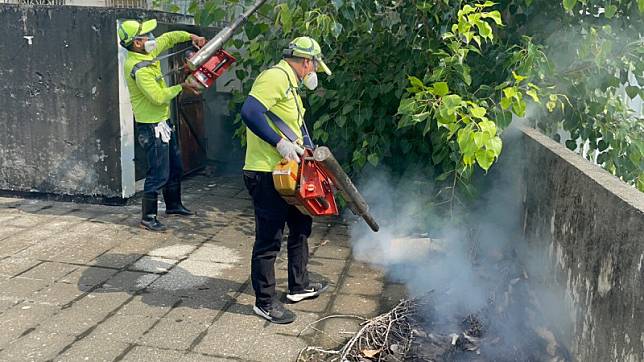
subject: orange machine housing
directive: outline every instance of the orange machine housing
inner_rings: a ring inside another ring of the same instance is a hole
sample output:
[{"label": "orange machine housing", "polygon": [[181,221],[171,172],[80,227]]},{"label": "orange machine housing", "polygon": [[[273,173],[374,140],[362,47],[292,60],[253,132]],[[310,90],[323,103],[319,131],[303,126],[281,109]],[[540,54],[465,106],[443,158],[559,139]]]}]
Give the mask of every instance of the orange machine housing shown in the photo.
[{"label": "orange machine housing", "polygon": [[338,209],[334,194],[334,187],[330,177],[324,169],[313,159],[311,150],[306,149],[299,165],[294,161],[283,161],[278,164],[273,173],[274,184],[279,194],[290,204],[295,206],[303,213],[313,216],[325,216],[338,215]]}]

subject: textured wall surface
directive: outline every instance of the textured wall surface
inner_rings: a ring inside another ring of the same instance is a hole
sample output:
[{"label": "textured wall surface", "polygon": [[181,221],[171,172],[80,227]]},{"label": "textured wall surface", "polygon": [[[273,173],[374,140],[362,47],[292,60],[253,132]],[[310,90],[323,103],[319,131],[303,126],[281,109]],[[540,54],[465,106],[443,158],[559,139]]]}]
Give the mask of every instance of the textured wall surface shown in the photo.
[{"label": "textured wall surface", "polygon": [[173,22],[188,20],[181,16],[137,10],[62,6],[32,6],[0,5],[0,21],[4,30],[0,58],[0,123],[3,128],[0,134],[0,190],[106,197],[122,197],[121,164],[121,126],[120,122],[116,20],[122,18],[156,18],[160,21]]},{"label": "textured wall surface", "polygon": [[642,267],[644,258],[644,194],[633,188],[536,131],[524,129],[526,163],[525,172],[525,206],[524,231],[532,250],[543,250],[542,267],[552,271],[549,281],[555,291],[560,291],[559,302],[566,303],[572,328],[569,332],[570,348],[577,361],[644,361],[644,280]]}]

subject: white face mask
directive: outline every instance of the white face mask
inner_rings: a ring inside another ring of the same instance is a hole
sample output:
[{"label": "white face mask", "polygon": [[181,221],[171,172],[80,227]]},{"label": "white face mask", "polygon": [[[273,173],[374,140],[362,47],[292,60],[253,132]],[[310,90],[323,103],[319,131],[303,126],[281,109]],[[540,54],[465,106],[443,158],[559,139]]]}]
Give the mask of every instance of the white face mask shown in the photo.
[{"label": "white face mask", "polygon": [[318,84],[318,80],[317,73],[314,71],[305,76],[302,81],[303,84],[307,89],[311,90],[315,90],[317,88]]},{"label": "white face mask", "polygon": [[144,48],[147,53],[151,53],[152,51],[156,49],[157,46],[156,39],[150,39],[152,40],[147,40],[144,44]]}]

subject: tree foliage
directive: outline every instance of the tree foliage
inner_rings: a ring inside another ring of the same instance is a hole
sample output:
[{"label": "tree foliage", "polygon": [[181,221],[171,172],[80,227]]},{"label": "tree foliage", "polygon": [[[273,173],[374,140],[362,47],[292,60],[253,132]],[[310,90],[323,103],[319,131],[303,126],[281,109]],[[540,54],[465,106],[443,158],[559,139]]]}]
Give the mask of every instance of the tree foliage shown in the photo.
[{"label": "tree foliage", "polygon": [[[502,152],[501,132],[514,118],[523,117],[555,138],[568,137],[566,145],[603,166],[607,170],[644,191],[644,121],[630,110],[626,103],[628,98],[643,97],[644,71],[642,36],[644,0],[589,0],[537,1],[529,0],[479,1],[443,0],[437,1],[403,0],[380,1],[372,0],[271,0],[245,25],[244,36],[233,41],[236,48],[243,49],[236,72],[243,89],[234,96],[233,108],[243,102],[257,74],[280,59],[282,50],[292,38],[306,34],[318,40],[334,75],[321,79],[321,88],[306,94],[307,119],[316,141],[331,146],[348,169],[356,171],[366,166],[384,164],[398,172],[409,163],[421,166],[438,181],[468,188],[471,175],[477,169],[488,171]],[[230,20],[253,1],[237,0],[221,1],[193,1],[191,9],[201,25]]]}]

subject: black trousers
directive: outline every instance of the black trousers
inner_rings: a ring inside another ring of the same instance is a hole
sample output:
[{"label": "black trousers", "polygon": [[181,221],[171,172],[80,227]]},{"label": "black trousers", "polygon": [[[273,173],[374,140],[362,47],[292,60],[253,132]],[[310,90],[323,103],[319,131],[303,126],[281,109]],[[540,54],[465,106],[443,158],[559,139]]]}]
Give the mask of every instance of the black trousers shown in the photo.
[{"label": "black trousers", "polygon": [[288,289],[292,292],[299,292],[309,285],[309,278],[307,269],[308,259],[308,238],[311,234],[312,218],[303,214],[295,207],[286,203],[277,192],[274,187],[271,172],[244,171],[244,182],[252,198],[255,212],[255,226],[256,236],[252,254],[251,269],[251,278],[256,297],[256,306],[267,306],[271,304],[275,295],[275,273],[274,266],[276,258],[280,250],[285,223],[289,227],[289,234],[287,240],[288,264]]},{"label": "black trousers", "polygon": [[164,186],[168,186],[180,184],[183,171],[183,165],[177,138],[176,130],[172,131],[170,141],[167,143],[162,142],[161,138],[156,138],[154,129],[157,124],[136,123],[138,141],[144,150],[146,154],[148,165],[144,187],[144,193],[152,197],[157,197],[158,193]]}]

